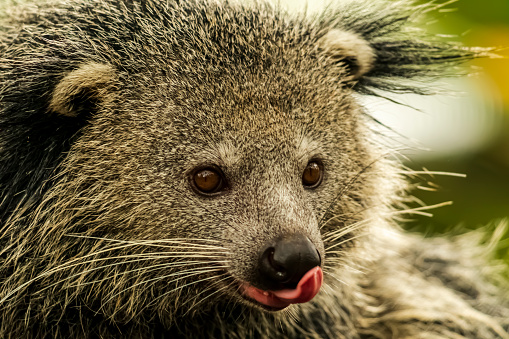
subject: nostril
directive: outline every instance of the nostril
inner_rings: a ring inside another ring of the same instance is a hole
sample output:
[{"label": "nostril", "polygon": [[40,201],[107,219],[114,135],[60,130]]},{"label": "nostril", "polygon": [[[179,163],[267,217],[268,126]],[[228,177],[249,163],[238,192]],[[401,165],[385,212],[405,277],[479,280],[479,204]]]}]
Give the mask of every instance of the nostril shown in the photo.
[{"label": "nostril", "polygon": [[278,277],[282,280],[286,278],[286,268],[276,261],[274,257],[275,249],[271,247],[268,252],[268,260],[270,265],[275,272]]},{"label": "nostril", "polygon": [[266,280],[279,283],[284,282],[287,278],[287,273],[285,267],[275,259],[275,247],[268,247],[263,253],[261,257],[260,264],[260,270],[262,275]]},{"label": "nostril", "polygon": [[305,236],[296,234],[279,239],[274,246],[267,247],[262,253],[260,257],[259,269],[260,279],[263,285],[272,289],[294,288],[305,274],[311,269],[321,264],[321,257],[318,251],[311,241]]}]

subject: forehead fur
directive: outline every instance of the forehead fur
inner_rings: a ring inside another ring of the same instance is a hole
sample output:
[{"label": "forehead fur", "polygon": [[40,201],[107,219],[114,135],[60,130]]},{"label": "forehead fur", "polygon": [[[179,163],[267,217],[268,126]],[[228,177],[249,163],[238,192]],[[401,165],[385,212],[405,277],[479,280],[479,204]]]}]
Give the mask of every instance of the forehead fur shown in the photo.
[{"label": "forehead fur", "polygon": [[[81,24],[90,36],[89,42],[97,53],[126,76],[127,82],[146,87],[166,85],[171,92],[167,96],[178,105],[210,105],[213,101],[234,102],[238,106],[247,106],[255,100],[261,110],[271,106],[290,105],[298,100],[308,103],[316,102],[317,90],[330,89],[339,93],[344,90],[341,74],[345,72],[344,67],[320,54],[318,41],[324,32],[321,28],[305,20],[288,17],[266,4],[253,5],[247,10],[235,2],[218,4],[207,1],[190,0],[171,2],[151,1],[120,3],[113,7],[109,2],[91,1],[78,9],[74,8],[65,16],[54,22],[55,26],[71,25],[85,11],[91,11],[96,18],[93,22]],[[96,29],[95,22],[110,22],[112,17],[119,17],[102,30]],[[82,33],[67,29],[68,36],[62,39],[74,39]],[[106,40],[104,44],[97,44],[98,38]],[[199,98],[192,93],[200,93]],[[95,34],[107,35],[100,37]]]}]

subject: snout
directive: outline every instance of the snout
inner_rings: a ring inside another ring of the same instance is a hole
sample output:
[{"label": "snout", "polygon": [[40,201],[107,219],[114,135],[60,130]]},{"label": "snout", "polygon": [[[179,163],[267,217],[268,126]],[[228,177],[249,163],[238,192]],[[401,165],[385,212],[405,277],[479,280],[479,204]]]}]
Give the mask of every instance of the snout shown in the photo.
[{"label": "snout", "polygon": [[314,267],[321,265],[321,259],[317,249],[309,239],[303,235],[299,234],[283,237],[274,243],[269,245],[261,251],[259,263],[259,278],[261,283],[261,287],[277,290],[282,289],[294,289],[305,274]]},{"label": "snout", "polygon": [[278,310],[286,307],[291,304],[308,302],[318,293],[323,281],[323,273],[321,267],[321,257],[315,245],[305,236],[301,234],[292,234],[278,239],[268,244],[261,250],[255,274],[257,278],[255,284],[244,283],[243,288],[244,296],[255,301],[270,310]]}]

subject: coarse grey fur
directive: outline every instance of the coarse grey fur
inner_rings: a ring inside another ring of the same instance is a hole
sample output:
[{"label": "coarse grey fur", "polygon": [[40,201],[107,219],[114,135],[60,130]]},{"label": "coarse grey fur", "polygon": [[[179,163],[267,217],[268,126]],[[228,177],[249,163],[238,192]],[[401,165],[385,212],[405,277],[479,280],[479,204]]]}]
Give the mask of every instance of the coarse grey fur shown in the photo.
[{"label": "coarse grey fur", "polygon": [[[486,53],[438,41],[413,28],[413,20],[431,8],[404,1],[373,3],[369,1],[341,2],[315,18],[289,14],[265,4],[242,5],[231,1],[127,0],[78,0],[74,1],[40,1],[9,7],[0,25],[0,338],[509,338],[509,309],[504,289],[493,284],[494,274],[489,268],[490,246],[483,245],[480,233],[449,239],[426,239],[402,232],[392,219],[406,213],[406,171],[389,157],[393,151],[384,149],[370,127],[374,122],[356,100],[358,93],[381,95],[381,91],[430,93],[414,81],[456,73],[458,63]],[[271,313],[241,296],[241,282],[257,283],[256,264],[258,253],[267,241],[293,233],[306,234],[321,254],[325,276],[322,291],[311,301]],[[223,170],[228,187],[214,197],[197,194],[189,183],[194,169],[213,165]],[[324,181],[315,189],[304,188],[300,179],[307,162],[317,158],[324,164]]]}]

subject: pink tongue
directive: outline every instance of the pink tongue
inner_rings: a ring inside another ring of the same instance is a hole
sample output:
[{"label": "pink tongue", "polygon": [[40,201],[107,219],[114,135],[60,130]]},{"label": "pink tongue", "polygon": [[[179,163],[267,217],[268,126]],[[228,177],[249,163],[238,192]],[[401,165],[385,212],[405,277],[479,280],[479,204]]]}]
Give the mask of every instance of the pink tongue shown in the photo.
[{"label": "pink tongue", "polygon": [[300,280],[295,289],[287,289],[275,291],[266,291],[258,289],[256,287],[246,284],[244,293],[249,297],[264,305],[274,308],[285,308],[291,304],[308,302],[318,293],[323,281],[323,273],[320,267],[317,266],[306,273]]}]

